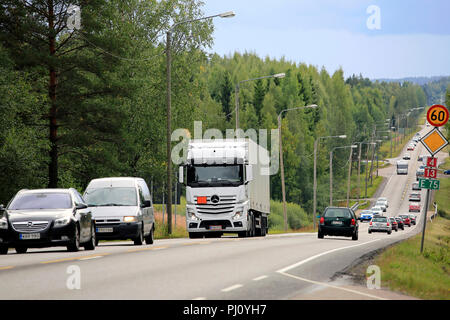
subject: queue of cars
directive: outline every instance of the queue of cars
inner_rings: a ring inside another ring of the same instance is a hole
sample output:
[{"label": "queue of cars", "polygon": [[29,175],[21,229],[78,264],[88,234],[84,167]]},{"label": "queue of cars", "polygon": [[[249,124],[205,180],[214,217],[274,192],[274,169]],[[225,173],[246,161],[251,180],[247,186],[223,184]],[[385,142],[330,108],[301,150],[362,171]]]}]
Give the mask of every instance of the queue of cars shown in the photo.
[{"label": "queue of cars", "polygon": [[20,190],[13,198],[6,207],[0,206],[0,254],[7,254],[10,247],[14,248],[17,253],[25,253],[30,248],[38,248],[58,246],[65,246],[68,251],[77,252],[82,246],[86,250],[94,250],[100,239],[133,240],[135,245],[141,245],[144,241],[148,244],[152,244],[155,226],[151,196],[148,188],[144,180],[140,178],[105,178],[91,180],[83,196],[75,188],[63,189],[54,189]]}]

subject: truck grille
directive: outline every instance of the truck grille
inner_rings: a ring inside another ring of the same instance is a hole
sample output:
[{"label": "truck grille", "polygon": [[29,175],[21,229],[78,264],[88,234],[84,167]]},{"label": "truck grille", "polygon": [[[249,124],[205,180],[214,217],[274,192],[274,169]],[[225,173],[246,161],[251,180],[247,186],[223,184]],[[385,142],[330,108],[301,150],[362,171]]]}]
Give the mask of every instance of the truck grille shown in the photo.
[{"label": "truck grille", "polygon": [[45,230],[49,224],[49,222],[47,221],[33,221],[27,222],[29,221],[25,221],[23,222],[18,222],[12,223],[13,229],[18,232],[39,232]]},{"label": "truck grille", "polygon": [[[196,208],[199,213],[206,214],[223,214],[232,213],[234,209],[236,202],[236,197],[234,196],[227,196],[223,195],[225,196],[219,196],[219,202],[215,203],[211,202],[211,197],[213,196],[208,196],[207,199],[207,203],[205,204],[196,204]],[[197,198],[196,201],[197,203]]]}]

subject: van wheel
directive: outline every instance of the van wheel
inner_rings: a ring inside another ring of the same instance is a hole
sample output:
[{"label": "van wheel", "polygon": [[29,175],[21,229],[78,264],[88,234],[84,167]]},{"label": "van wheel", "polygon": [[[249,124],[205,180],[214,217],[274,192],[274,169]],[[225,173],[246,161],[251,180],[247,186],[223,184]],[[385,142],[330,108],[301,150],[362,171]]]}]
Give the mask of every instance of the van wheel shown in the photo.
[{"label": "van wheel", "polygon": [[153,244],[154,240],[154,231],[153,227],[152,227],[148,235],[148,236],[145,237],[145,241],[147,245],[152,244]]},{"label": "van wheel", "polygon": [[144,241],[142,226],[142,224],[139,229],[138,237],[133,240],[134,241],[134,245],[142,245]]}]

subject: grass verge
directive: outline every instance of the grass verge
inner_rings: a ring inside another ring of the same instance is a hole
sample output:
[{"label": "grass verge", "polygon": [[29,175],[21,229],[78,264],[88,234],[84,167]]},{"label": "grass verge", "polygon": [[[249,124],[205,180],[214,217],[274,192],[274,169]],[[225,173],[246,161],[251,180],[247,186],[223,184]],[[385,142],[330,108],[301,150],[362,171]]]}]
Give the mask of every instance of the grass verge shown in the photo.
[{"label": "grass verge", "polygon": [[423,299],[433,299],[446,300],[450,299],[450,251],[449,246],[450,238],[449,234],[450,230],[450,220],[445,218],[437,217],[431,223],[427,223],[427,227],[425,235],[424,252],[420,255],[421,233],[409,239],[387,249],[375,259],[375,264],[379,266],[381,270],[382,287],[387,287],[392,290]]}]

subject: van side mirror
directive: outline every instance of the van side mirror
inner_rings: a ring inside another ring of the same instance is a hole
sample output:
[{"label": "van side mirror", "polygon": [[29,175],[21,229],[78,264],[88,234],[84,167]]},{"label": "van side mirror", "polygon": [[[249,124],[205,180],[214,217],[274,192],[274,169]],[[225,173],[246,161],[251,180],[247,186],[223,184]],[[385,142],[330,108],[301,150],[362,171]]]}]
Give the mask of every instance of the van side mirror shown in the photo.
[{"label": "van side mirror", "polygon": [[151,207],[151,201],[149,200],[144,200],[143,204],[140,206],[144,208]]},{"label": "van side mirror", "polygon": [[246,182],[249,182],[253,180],[253,178],[252,165],[247,165],[245,166],[246,170]]},{"label": "van side mirror", "polygon": [[76,209],[79,210],[88,208],[89,207],[85,204],[76,204]]},{"label": "van side mirror", "polygon": [[184,182],[184,171],[183,166],[180,166],[179,169],[178,179],[180,184],[183,184]]}]

